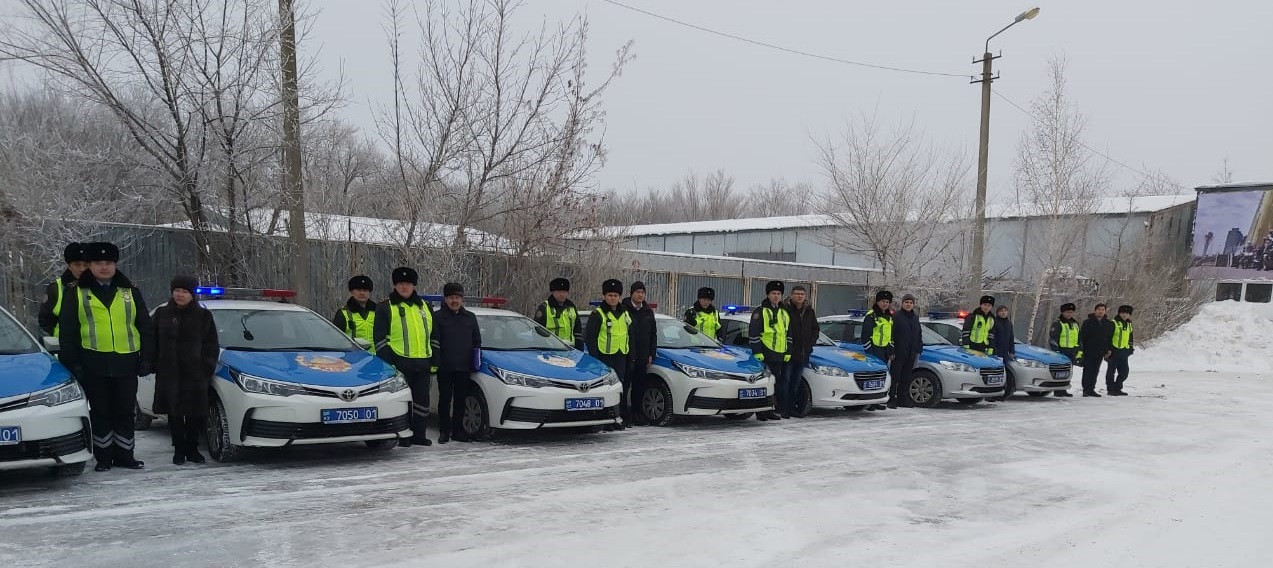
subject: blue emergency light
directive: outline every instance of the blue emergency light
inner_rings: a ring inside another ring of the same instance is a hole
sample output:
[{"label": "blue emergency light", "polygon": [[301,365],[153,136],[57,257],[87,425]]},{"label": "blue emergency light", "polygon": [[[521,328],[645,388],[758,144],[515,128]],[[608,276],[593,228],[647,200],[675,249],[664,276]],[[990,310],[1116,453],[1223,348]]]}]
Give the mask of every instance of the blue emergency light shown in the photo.
[{"label": "blue emergency light", "polygon": [[296,292],[292,290],[280,289],[234,288],[228,288],[217,286],[201,286],[194,290],[195,295],[213,298],[228,298],[232,297],[241,299],[260,298],[270,298],[285,301],[296,296]]},{"label": "blue emergency light", "polygon": [[746,311],[750,311],[753,309],[751,306],[729,305],[724,305],[721,310],[729,314],[735,314]]},{"label": "blue emergency light", "polygon": [[[465,296],[465,300],[476,303],[478,305],[498,307],[508,302],[506,298],[485,296],[483,297]],[[427,302],[435,302],[440,303],[444,301],[445,296],[438,294],[428,294],[419,296]]]},{"label": "blue emergency light", "polygon": [[852,310],[848,310],[847,313],[849,316],[856,317],[864,317],[867,311],[863,310],[854,309]]},{"label": "blue emergency light", "polygon": [[225,294],[225,289],[221,287],[197,287],[194,291],[196,295],[217,296],[221,296]]}]

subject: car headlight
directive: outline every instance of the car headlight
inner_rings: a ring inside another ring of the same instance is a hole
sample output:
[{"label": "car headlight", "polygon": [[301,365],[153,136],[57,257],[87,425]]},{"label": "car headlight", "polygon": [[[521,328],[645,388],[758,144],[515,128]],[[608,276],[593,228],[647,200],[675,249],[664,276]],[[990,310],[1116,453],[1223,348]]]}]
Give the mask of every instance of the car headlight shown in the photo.
[{"label": "car headlight", "polygon": [[303,388],[296,384],[266,379],[234,371],[233,376],[242,390],[249,393],[279,396],[291,396],[305,393]]},{"label": "car headlight", "polygon": [[401,373],[398,373],[389,379],[381,383],[380,390],[383,392],[393,393],[401,391],[409,387],[404,377]]},{"label": "car headlight", "polygon": [[732,375],[728,373],[684,364],[674,361],[673,364],[677,369],[688,377],[695,379],[718,380],[726,380],[733,379],[744,380],[746,377]]},{"label": "car headlight", "polygon": [[814,373],[821,375],[837,377],[849,377],[853,376],[853,373],[838,367],[819,365],[811,365],[810,368]]},{"label": "car headlight", "polygon": [[617,385],[621,382],[619,377],[612,369],[603,377],[604,385],[609,386]]},{"label": "car headlight", "polygon": [[83,391],[79,385],[73,379],[59,386],[47,391],[31,396],[28,400],[28,406],[55,406],[83,399],[84,395]]},{"label": "car headlight", "polygon": [[550,380],[545,378],[527,374],[514,372],[492,366],[491,369],[496,378],[508,385],[538,388],[554,386]]},{"label": "car headlight", "polygon": [[948,370],[954,372],[973,373],[977,370],[968,364],[950,361],[940,361],[939,365]]},{"label": "car headlight", "polygon": [[1014,362],[1019,365],[1030,368],[1044,368],[1047,366],[1042,362],[1037,360],[1021,358],[1022,357],[1015,357]]}]

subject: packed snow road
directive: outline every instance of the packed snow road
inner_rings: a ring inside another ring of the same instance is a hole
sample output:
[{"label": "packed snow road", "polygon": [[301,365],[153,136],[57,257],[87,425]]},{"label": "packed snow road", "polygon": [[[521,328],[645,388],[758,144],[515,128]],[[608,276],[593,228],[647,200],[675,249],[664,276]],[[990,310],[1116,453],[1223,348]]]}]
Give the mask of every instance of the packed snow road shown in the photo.
[{"label": "packed snow road", "polygon": [[377,455],[355,445],[249,453],[244,464],[173,467],[163,428],[140,434],[138,449],[146,471],[88,472],[78,479],[52,480],[33,472],[0,474],[0,559],[8,566],[178,567],[195,566],[848,566],[1265,566],[1273,551],[1267,532],[1273,513],[1273,377],[1206,373],[1136,373],[1134,366],[1128,398],[1017,398],[1003,403],[866,413],[822,411],[807,419],[767,423],[707,419],[670,428],[640,428],[617,433],[510,436],[493,443],[402,449]]}]

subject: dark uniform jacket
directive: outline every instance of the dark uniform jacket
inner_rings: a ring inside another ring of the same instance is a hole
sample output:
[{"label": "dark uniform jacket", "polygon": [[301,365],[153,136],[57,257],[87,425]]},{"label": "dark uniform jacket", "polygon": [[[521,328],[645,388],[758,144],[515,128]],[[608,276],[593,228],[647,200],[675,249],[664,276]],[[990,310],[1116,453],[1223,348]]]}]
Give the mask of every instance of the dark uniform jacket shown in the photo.
[{"label": "dark uniform jacket", "polygon": [[[400,357],[395,353],[388,343],[391,321],[390,310],[395,310],[403,304],[409,309],[429,308],[421,297],[404,298],[393,290],[386,301],[377,305],[376,316],[373,327],[377,356],[393,365],[400,370],[413,371],[429,371],[432,365],[432,358],[416,359]],[[437,357],[437,345],[433,344],[433,357]],[[432,338],[432,330],[428,331]]]},{"label": "dark uniform jacket", "polygon": [[152,318],[157,345],[152,352],[152,367],[155,372],[154,413],[180,416],[206,416],[208,407],[208,393],[219,356],[219,343],[216,326],[211,312],[196,302],[181,308],[170,302],[157,308]]},{"label": "dark uniform jacket", "polygon": [[[1079,322],[1075,319],[1066,320],[1060,317],[1051,324],[1049,335],[1049,348],[1055,351],[1061,351],[1063,348],[1059,345],[1062,327],[1062,322],[1069,324],[1079,325]],[[1071,348],[1065,348],[1076,350],[1080,349],[1079,345]]]},{"label": "dark uniform jacket", "polygon": [[[703,313],[717,313],[718,309],[713,303],[707,308],[702,308],[696,301],[691,307],[684,312],[683,321],[692,327],[696,327],[698,322],[698,314]],[[722,340],[723,325],[717,331],[717,336],[713,339]]]},{"label": "dark uniform jacket", "polygon": [[781,342],[785,341],[787,348],[786,353],[777,353],[763,343],[764,320],[763,311],[772,310],[771,318],[777,318],[779,314],[785,311],[781,304],[774,306],[767,297],[758,307],[753,310],[748,329],[749,345],[753,352],[761,354],[765,363],[784,363],[785,355],[790,353],[793,339],[793,321],[788,326],[785,338],[777,339]]},{"label": "dark uniform jacket", "polygon": [[[79,379],[86,376],[99,377],[126,377],[149,374],[150,351],[154,348],[154,332],[149,314],[140,291],[122,272],[117,272],[109,284],[101,285],[87,269],[76,284],[76,288],[67,291],[75,291],[64,298],[59,320],[60,359]],[[131,289],[134,305],[134,320],[139,336],[140,352],[128,354],[97,352],[83,349],[79,318],[81,310],[80,295],[86,288],[109,307],[118,289]]]},{"label": "dark uniform jacket", "polygon": [[[53,312],[57,297],[59,287],[63,288],[64,294],[66,286],[75,284],[76,280],[68,268],[59,278],[46,286],[45,299],[41,305],[38,314],[38,323],[41,330],[48,336],[52,336],[54,328],[58,325],[59,315]],[[66,302],[64,298],[63,303],[64,308]]]},{"label": "dark uniform jacket", "polygon": [[630,354],[634,360],[644,360],[654,355],[657,344],[655,314],[647,301],[639,308],[635,307],[630,297],[621,301],[622,307],[628,311],[632,320],[629,331]]},{"label": "dark uniform jacket", "polygon": [[[887,360],[895,356],[895,345],[883,346],[878,346],[874,345],[872,337],[877,324],[877,320],[882,319],[895,320],[893,310],[888,310],[880,311],[876,308],[868,311],[864,317],[860,341],[864,348],[869,352]],[[895,330],[892,336],[888,338],[891,342],[896,334]]]},{"label": "dark uniform jacket", "polygon": [[435,344],[434,361],[439,373],[456,372],[474,372],[475,350],[481,348],[481,337],[477,319],[473,313],[462,306],[457,312],[444,305],[433,313],[433,329],[431,333],[433,342]]},{"label": "dark uniform jacket", "polygon": [[[546,328],[548,319],[547,307],[551,306],[554,311],[559,312],[568,308],[575,308],[577,314],[578,309],[570,299],[566,299],[563,303],[559,303],[550,295],[546,300],[547,306],[542,302],[538,304],[532,318],[538,324]],[[578,349],[582,349],[584,345],[583,338],[584,322],[577,319],[573,328],[574,346]]]},{"label": "dark uniform jacket", "polygon": [[893,333],[894,353],[896,357],[916,359],[923,350],[922,333],[918,316],[915,311],[898,310],[893,313]]},{"label": "dark uniform jacket", "polygon": [[1015,354],[1015,334],[1013,324],[1009,318],[1001,318],[996,316],[994,320],[994,326],[991,341],[991,345],[994,349],[994,355],[1001,357],[1009,357]]},{"label": "dark uniform jacket", "polygon": [[[990,313],[982,312],[979,306],[966,317],[965,317],[961,335],[961,344],[974,350],[983,351],[989,349],[993,349],[995,345],[995,316],[993,312]],[[981,343],[973,342],[971,336],[974,322],[978,315],[989,319],[991,325],[985,343]]]},{"label": "dark uniform jacket", "polygon": [[1079,337],[1080,346],[1086,359],[1099,361],[1112,351],[1113,324],[1107,317],[1099,318],[1094,313],[1089,315],[1080,328]]},{"label": "dark uniform jacket", "polygon": [[350,313],[365,318],[370,314],[376,311],[377,303],[369,299],[365,305],[361,305],[352,297],[350,297],[343,308],[336,311],[331,320],[333,324],[348,335],[351,330],[351,324],[346,321],[345,314],[346,309]]},{"label": "dark uniform jacket", "polygon": [[[609,313],[616,317],[622,317],[623,314],[628,313],[626,308],[621,303],[612,310],[608,304],[603,303],[596,307],[588,317],[585,326],[584,335],[584,339],[588,352],[596,356],[601,355],[598,344],[599,337],[603,322],[602,312]],[[632,339],[632,329],[630,324],[629,329],[629,346],[631,345]]]},{"label": "dark uniform jacket", "polygon": [[815,311],[811,303],[806,300],[802,308],[798,308],[789,299],[783,302],[783,306],[789,314],[791,335],[792,341],[790,350],[793,362],[807,363],[809,360],[820,333]]}]

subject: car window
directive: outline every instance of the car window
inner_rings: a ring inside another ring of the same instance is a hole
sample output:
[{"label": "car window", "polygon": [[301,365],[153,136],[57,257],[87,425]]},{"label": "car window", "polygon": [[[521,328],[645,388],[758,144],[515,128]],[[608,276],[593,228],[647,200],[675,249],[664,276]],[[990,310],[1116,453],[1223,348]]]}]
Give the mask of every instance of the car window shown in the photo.
[{"label": "car window", "polygon": [[726,320],[722,322],[723,336],[723,343],[727,345],[743,346],[747,346],[749,342],[747,331],[748,323],[731,320]]},{"label": "car window", "polygon": [[956,344],[949,341],[941,334],[927,326],[921,325],[921,330],[922,340],[924,345],[949,345]]},{"label": "car window", "polygon": [[246,309],[217,309],[212,311],[221,346],[226,349],[252,351],[352,351],[361,349],[327,320],[309,311]]},{"label": "car window", "polygon": [[658,319],[657,324],[657,347],[673,349],[704,348],[713,349],[722,346],[713,339],[698,331],[695,327],[688,325],[681,321],[672,319]]},{"label": "car window", "polygon": [[0,313],[0,355],[10,355],[35,353],[39,351],[39,347],[19,324],[6,314]]},{"label": "car window", "polygon": [[834,341],[843,341],[845,332],[845,322],[837,321],[829,321],[827,322],[819,322],[820,331],[825,335]]},{"label": "car window", "polygon": [[481,334],[483,348],[490,350],[536,350],[567,351],[573,349],[532,320],[521,316],[478,316],[479,329]]},{"label": "car window", "polygon": [[941,335],[946,341],[952,344],[957,344],[961,342],[962,338],[962,329],[949,323],[941,322],[926,322],[924,325]]},{"label": "car window", "polygon": [[816,345],[823,346],[833,346],[837,344],[834,340],[824,333],[820,333]]}]

